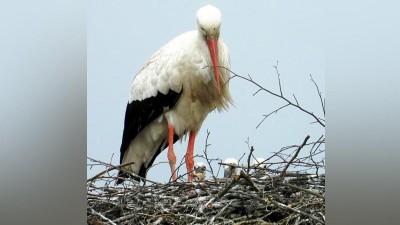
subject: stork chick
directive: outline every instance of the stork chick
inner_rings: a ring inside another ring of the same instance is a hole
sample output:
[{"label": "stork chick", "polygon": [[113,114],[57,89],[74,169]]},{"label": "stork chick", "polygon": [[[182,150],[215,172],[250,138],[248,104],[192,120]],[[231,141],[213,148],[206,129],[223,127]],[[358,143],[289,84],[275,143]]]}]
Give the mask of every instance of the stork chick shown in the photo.
[{"label": "stork chick", "polygon": [[199,181],[203,181],[205,179],[206,173],[206,166],[203,162],[199,162],[195,164],[193,174],[194,179],[198,180]]},{"label": "stork chick", "polygon": [[224,164],[228,164],[229,165],[224,165],[224,178],[229,178],[233,176],[233,175],[237,175],[237,171],[238,161],[236,159],[232,158],[227,158],[224,162]]},{"label": "stork chick", "polygon": [[267,166],[265,162],[266,160],[263,158],[257,158],[253,161],[252,165],[254,169],[254,171],[257,173],[261,173],[266,171],[260,168],[266,168]]}]

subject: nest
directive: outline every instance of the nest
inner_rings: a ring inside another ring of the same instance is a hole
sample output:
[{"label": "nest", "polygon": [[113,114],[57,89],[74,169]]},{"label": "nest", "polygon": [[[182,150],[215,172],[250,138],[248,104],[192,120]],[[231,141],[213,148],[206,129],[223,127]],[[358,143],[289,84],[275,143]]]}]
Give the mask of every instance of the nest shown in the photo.
[{"label": "nest", "polygon": [[155,183],[141,186],[136,183],[130,186],[118,187],[108,185],[104,187],[96,187],[92,181],[88,187],[87,224],[231,224],[325,224],[325,176],[295,173],[285,173],[285,177],[280,174],[272,175],[265,170],[258,169],[255,173],[247,173],[244,168],[239,174],[229,178],[197,181],[193,183],[183,182]]},{"label": "nest", "polygon": [[[250,153],[247,160],[247,166],[236,166],[240,173],[227,178],[216,178],[211,163],[216,160],[207,158],[207,148],[205,148],[203,157],[208,163],[212,178],[207,180],[197,180],[192,183],[180,181],[176,182],[161,183],[145,179],[146,185],[141,185],[132,179],[127,179],[121,186],[114,186],[117,177],[109,174],[111,170],[119,169],[127,164],[115,166],[89,158],[96,165],[107,166],[106,170],[89,179],[87,183],[87,223],[95,225],[104,224],[316,224],[325,224],[325,175],[318,172],[325,169],[324,158],[317,162],[314,157],[325,152],[320,146],[325,143],[322,135],[317,141],[307,144],[309,137],[308,135],[301,145],[296,145],[283,148],[262,163],[255,166],[250,166],[250,160],[253,155],[254,148],[249,146]],[[303,157],[299,157],[299,152],[304,147],[311,147],[309,154]],[[288,171],[289,166],[305,168],[300,171]],[[273,161],[274,157],[283,161],[267,163],[269,159]],[[219,167],[229,165],[219,162]]]}]

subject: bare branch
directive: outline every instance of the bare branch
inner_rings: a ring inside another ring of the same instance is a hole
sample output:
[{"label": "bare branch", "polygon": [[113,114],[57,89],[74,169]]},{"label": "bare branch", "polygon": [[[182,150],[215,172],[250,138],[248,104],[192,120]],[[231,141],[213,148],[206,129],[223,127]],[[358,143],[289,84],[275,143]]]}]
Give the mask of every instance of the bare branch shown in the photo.
[{"label": "bare branch", "polygon": [[298,100],[297,99],[294,93],[293,96],[296,102],[296,105],[299,106]]},{"label": "bare branch", "polygon": [[237,77],[250,82],[254,84],[256,86],[263,91],[264,91],[287,102],[290,105],[298,109],[314,118],[321,126],[325,127],[325,125],[323,121],[322,121],[313,113],[309,111],[308,111],[297,104],[295,104],[287,98],[281,93],[281,95],[275,93],[265,88],[256,82],[252,79],[247,78],[237,74],[227,68],[222,66],[217,66],[225,69],[234,75],[227,81],[227,82],[236,77]]},{"label": "bare branch", "polygon": [[321,91],[320,91],[318,86],[316,82],[314,80],[311,74],[310,73],[310,78],[311,80],[314,84],[317,90],[320,100],[324,115],[325,117],[325,99],[323,100],[322,98]]},{"label": "bare branch", "polygon": [[303,148],[310,137],[311,136],[307,135],[303,142],[298,148],[296,151],[296,152],[290,160],[286,165],[282,172],[280,176],[283,177],[285,176],[286,172],[286,171],[290,165],[298,155],[301,149]]},{"label": "bare branch", "polygon": [[281,85],[280,74],[278,70],[278,60],[275,66],[272,66],[275,68],[278,79],[279,84],[280,96],[283,97],[282,87]]},{"label": "bare branch", "polygon": [[109,223],[113,225],[117,225],[115,223],[103,215],[101,213],[97,212],[91,208],[90,208],[92,213],[97,215]]},{"label": "bare branch", "polygon": [[290,106],[290,104],[285,104],[287,105],[282,106],[277,109],[266,115],[263,115],[264,117],[261,121],[256,127],[256,129],[263,123],[266,118],[273,114],[275,114],[282,109],[288,106]]},{"label": "bare branch", "polygon": [[211,161],[208,157],[207,152],[207,147],[211,144],[208,144],[208,140],[210,133],[208,129],[207,130],[207,134],[206,138],[205,147],[203,151],[205,158],[208,164],[211,171],[211,174],[214,180],[217,180],[216,175],[215,177],[214,173],[213,169],[211,165]]},{"label": "bare branch", "polygon": [[251,146],[250,151],[248,158],[248,166],[247,173],[249,173],[250,169],[250,161],[252,154],[254,150],[253,146]]}]

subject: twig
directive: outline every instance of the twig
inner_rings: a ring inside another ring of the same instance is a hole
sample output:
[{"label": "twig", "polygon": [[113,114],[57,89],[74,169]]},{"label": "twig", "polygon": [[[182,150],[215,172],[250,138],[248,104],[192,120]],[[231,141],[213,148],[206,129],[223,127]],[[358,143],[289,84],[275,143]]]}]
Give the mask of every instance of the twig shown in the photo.
[{"label": "twig", "polygon": [[321,220],[310,214],[304,212],[297,209],[291,208],[281,203],[276,201],[269,197],[270,201],[275,205],[280,208],[284,209],[300,214],[308,217],[311,218],[316,221],[322,224],[324,224],[326,223]]},{"label": "twig", "polygon": [[303,142],[298,148],[296,151],[296,152],[290,160],[286,165],[282,172],[280,176],[281,177],[283,178],[285,176],[286,172],[286,171],[290,165],[298,155],[300,151],[304,146],[310,137],[311,136],[307,135]]},{"label": "twig", "polygon": [[256,192],[259,192],[259,190],[254,183],[249,177],[249,176],[245,174],[243,170],[241,170],[240,175],[240,177],[245,179]]},{"label": "twig", "polygon": [[217,200],[224,196],[237,182],[240,178],[241,177],[236,176],[236,177],[234,176],[231,182],[222,190],[218,193],[215,199],[216,200]]},{"label": "twig", "polygon": [[250,161],[252,154],[254,150],[253,146],[251,146],[250,151],[248,158],[248,164],[247,173],[249,173],[250,169]]},{"label": "twig", "polygon": [[315,115],[313,113],[308,111],[297,104],[295,104],[281,94],[281,95],[275,93],[265,88],[253,80],[242,76],[236,73],[225,67],[221,66],[216,66],[225,69],[234,75],[232,76],[231,76],[227,82],[228,82],[235,77],[237,77],[243,79],[252,83],[260,89],[272,95],[282,99],[292,106],[293,106],[298,109],[311,116],[322,126],[325,127],[325,124]]},{"label": "twig", "polygon": [[280,74],[278,70],[278,60],[275,66],[272,66],[275,68],[278,79],[280,92],[280,96],[283,97],[282,86],[281,88]]},{"label": "twig", "polygon": [[265,119],[274,113],[276,114],[277,112],[284,108],[288,106],[290,106],[290,104],[285,104],[287,105],[282,106],[277,109],[266,115],[263,115],[264,117],[260,123],[256,126],[256,129],[263,123]]},{"label": "twig", "polygon": [[136,217],[138,215],[132,214],[128,214],[128,215],[120,217],[118,219],[112,220],[116,223],[120,223],[122,222]]},{"label": "twig", "polygon": [[207,153],[207,149],[210,144],[208,144],[208,140],[210,133],[208,129],[207,130],[207,134],[206,138],[205,147],[203,151],[204,155],[211,172],[211,174],[214,180],[217,180],[216,176],[214,174],[213,167],[212,169],[211,163],[208,157]]},{"label": "twig", "polygon": [[324,115],[325,117],[325,106],[324,101],[326,101],[322,99],[322,96],[318,86],[314,80],[311,74],[310,75],[311,81],[313,82],[317,90],[320,100]]},{"label": "twig", "polygon": [[299,103],[294,93],[293,96],[296,102],[296,105],[299,106]]},{"label": "twig", "polygon": [[213,224],[215,219],[216,218],[217,218],[222,215],[223,212],[231,205],[233,201],[231,201],[223,207],[216,215],[211,218],[210,223],[211,224]]},{"label": "twig", "polygon": [[325,200],[325,197],[315,192],[311,191],[307,189],[302,188],[295,185],[290,184],[286,183],[282,183],[283,186],[287,186],[292,188],[297,189],[301,191],[306,192],[310,194],[314,195]]},{"label": "twig", "polygon": [[126,163],[116,166],[109,164],[111,166],[109,167],[105,170],[97,174],[91,178],[87,179],[87,182],[90,182],[94,180],[104,174],[115,169],[120,169],[122,167],[136,163],[134,162],[129,162],[127,163]]},{"label": "twig", "polygon": [[94,209],[90,208],[92,213],[97,215],[103,219],[104,220],[113,225],[117,225],[115,223],[100,213],[95,211]]}]

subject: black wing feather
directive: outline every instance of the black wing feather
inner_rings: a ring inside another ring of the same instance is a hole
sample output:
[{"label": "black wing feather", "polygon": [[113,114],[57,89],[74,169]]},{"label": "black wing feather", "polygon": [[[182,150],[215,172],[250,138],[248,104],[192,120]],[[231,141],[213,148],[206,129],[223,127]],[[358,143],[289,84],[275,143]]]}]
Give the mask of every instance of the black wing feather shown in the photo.
[{"label": "black wing feather", "polygon": [[[120,163],[122,163],[123,157],[129,146],[131,142],[150,122],[154,120],[158,117],[163,113],[165,107],[171,108],[175,105],[179,98],[182,92],[176,92],[172,90],[168,90],[170,91],[165,95],[160,92],[158,92],[156,96],[147,98],[143,100],[139,101],[133,101],[127,105],[125,116],[123,136],[120,151]],[[158,149],[155,155],[148,166],[149,167],[152,165],[155,159],[162,151],[164,146],[168,146],[168,142],[166,145],[161,144]],[[145,178],[147,169],[144,165],[142,165],[138,175]],[[118,176],[121,177],[128,177],[127,173],[120,170]],[[117,184],[124,182],[122,179],[118,179]],[[178,136],[174,136],[174,143],[178,140]],[[134,179],[139,181],[139,179],[134,177]]]}]

